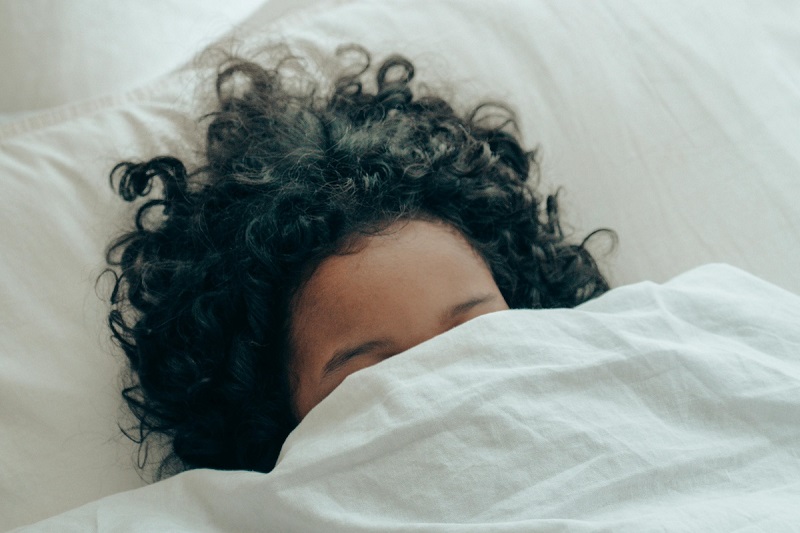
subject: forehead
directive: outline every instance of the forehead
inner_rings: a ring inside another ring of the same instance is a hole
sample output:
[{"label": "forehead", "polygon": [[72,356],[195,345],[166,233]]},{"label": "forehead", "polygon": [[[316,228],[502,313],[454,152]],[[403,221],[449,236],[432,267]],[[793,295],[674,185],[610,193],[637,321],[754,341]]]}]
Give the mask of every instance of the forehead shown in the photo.
[{"label": "forehead", "polygon": [[[341,297],[350,295],[354,289],[368,289],[393,288],[397,282],[407,282],[418,277],[434,277],[440,274],[452,276],[454,267],[461,274],[476,268],[457,268],[467,266],[463,262],[483,264],[483,260],[458,230],[444,223],[418,220],[396,222],[379,234],[367,236],[354,240],[346,253],[331,256],[322,261],[310,277],[298,296],[298,302],[321,304],[329,301],[338,302]],[[443,273],[436,266],[448,269]]]},{"label": "forehead", "polygon": [[[472,287],[493,282],[490,271],[483,260],[458,230],[444,223],[418,220],[397,222],[378,235],[364,237],[355,242],[349,253],[332,256],[322,261],[295,297],[292,320],[292,332],[309,331],[323,333],[319,328],[335,330],[339,333],[357,323],[363,324],[382,318],[391,305],[413,300],[420,303],[444,298],[463,287]],[[292,334],[295,341],[303,340]]]}]

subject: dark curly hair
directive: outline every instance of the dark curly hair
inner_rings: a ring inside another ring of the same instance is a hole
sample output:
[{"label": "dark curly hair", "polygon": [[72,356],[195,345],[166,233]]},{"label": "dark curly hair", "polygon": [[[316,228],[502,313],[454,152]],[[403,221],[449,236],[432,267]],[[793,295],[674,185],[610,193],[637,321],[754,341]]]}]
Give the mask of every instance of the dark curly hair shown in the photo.
[{"label": "dark curly hair", "polygon": [[326,83],[309,74],[285,76],[282,69],[295,57],[279,57],[268,67],[233,56],[219,66],[216,83],[218,109],[203,118],[210,119],[204,165],[190,173],[176,157],[160,156],[145,162],[120,162],[111,173],[111,184],[128,203],[147,196],[136,212],[135,228],[110,243],[106,259],[115,278],[108,321],[115,341],[121,346],[129,363],[123,397],[138,422],[123,432],[140,445],[140,468],[147,464],[147,444],[158,435],[167,443],[157,476],[192,468],[243,469],[267,472],[273,469],[283,442],[298,423],[292,409],[289,367],[292,355],[288,340],[292,296],[324,258],[342,252],[354,235],[375,234],[398,220],[424,219],[441,221],[459,230],[486,261],[510,308],[575,307],[610,288],[586,247],[588,237],[578,244],[568,243],[560,225],[556,195],[540,196],[534,188],[537,174],[535,151],[522,149],[513,112],[501,103],[484,103],[460,115],[441,97],[411,88],[415,70],[410,60],[395,54],[384,61],[370,80],[370,54],[350,45],[333,80]]}]

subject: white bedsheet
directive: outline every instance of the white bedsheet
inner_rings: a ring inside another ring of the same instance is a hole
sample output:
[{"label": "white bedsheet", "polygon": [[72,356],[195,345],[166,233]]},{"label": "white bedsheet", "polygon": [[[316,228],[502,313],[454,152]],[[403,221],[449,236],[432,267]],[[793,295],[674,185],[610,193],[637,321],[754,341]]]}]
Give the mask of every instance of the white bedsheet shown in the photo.
[{"label": "white bedsheet", "polygon": [[708,264],[660,285],[647,282],[619,288],[575,310],[509,311],[482,316],[380,364],[355,373],[309,414],[286,442],[273,473],[192,471],[141,489],[114,495],[21,531],[406,531],[740,531],[798,531],[800,518],[800,297],[731,267]]}]

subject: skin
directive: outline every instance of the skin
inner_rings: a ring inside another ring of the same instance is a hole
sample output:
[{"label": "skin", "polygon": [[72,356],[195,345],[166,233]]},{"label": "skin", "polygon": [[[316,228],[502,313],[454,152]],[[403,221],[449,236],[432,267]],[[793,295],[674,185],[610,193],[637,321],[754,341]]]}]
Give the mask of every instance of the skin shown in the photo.
[{"label": "skin", "polygon": [[457,230],[443,223],[418,220],[396,222],[380,235],[364,237],[354,253],[330,256],[321,263],[294,299],[291,331],[293,354],[293,405],[297,419],[301,420],[350,374],[400,353],[480,315],[509,308],[483,259]]}]

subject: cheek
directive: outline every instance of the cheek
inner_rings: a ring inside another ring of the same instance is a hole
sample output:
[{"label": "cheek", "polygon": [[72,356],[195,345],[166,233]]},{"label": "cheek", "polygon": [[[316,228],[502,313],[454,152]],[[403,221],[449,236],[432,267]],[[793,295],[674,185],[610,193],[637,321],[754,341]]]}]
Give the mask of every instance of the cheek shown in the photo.
[{"label": "cheek", "polygon": [[317,374],[316,367],[316,363],[312,358],[308,357],[308,352],[297,344],[293,348],[292,360],[289,371],[291,402],[294,408],[298,420],[302,419],[305,415],[318,401],[316,399],[318,387],[315,378]]},{"label": "cheek", "polygon": [[320,375],[321,369],[310,370],[304,373],[298,372],[295,379],[297,384],[293,390],[293,397],[298,419],[302,418],[315,406],[330,394],[350,375],[360,370],[382,362],[396,354],[365,354],[352,359],[346,364],[330,375],[322,382],[316,380],[316,376]]},{"label": "cheek", "polygon": [[341,382],[346,377],[343,373],[340,377],[338,376],[329,380],[322,384],[311,383],[307,380],[301,379],[294,395],[293,401],[296,411],[296,415],[298,419],[302,419],[312,409],[331,393]]}]

